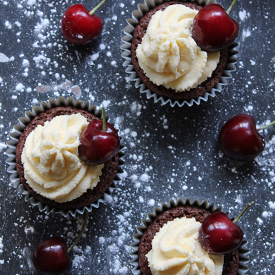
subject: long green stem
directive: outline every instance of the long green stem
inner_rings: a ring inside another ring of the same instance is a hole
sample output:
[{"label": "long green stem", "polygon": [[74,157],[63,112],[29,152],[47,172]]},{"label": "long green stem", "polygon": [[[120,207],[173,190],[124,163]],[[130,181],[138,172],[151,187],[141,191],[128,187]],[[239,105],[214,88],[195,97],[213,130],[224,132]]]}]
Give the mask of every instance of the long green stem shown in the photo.
[{"label": "long green stem", "polygon": [[228,15],[235,4],[237,0],[234,0],[231,4],[227,11],[226,11],[227,13]]},{"label": "long green stem", "polygon": [[258,131],[263,130],[275,124],[275,121],[274,121],[269,124],[261,127],[256,130]]},{"label": "long green stem", "polygon": [[233,220],[233,223],[237,223],[238,221],[246,211],[254,202],[253,201],[249,203],[239,215],[238,217]]},{"label": "long green stem", "polygon": [[103,106],[102,109],[102,114],[103,122],[102,129],[105,133],[106,131],[106,121],[105,110]]},{"label": "long green stem", "polygon": [[98,5],[89,12],[89,15],[93,15],[96,10],[106,1],[104,0],[102,0]]},{"label": "long green stem", "polygon": [[74,242],[68,249],[68,254],[72,249],[77,243],[80,239],[83,233],[87,223],[89,213],[86,209],[85,212],[84,222],[82,226],[81,230],[77,238]]}]

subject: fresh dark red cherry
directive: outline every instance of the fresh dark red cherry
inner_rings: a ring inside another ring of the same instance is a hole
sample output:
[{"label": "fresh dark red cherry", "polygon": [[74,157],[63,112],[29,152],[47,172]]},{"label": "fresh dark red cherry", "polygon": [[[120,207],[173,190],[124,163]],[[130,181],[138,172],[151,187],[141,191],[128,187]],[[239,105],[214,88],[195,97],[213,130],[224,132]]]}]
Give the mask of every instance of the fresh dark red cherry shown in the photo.
[{"label": "fresh dark red cherry", "polygon": [[226,122],[220,131],[218,139],[220,147],[223,153],[230,158],[240,160],[252,160],[264,150],[265,146],[265,142],[263,137],[261,136],[256,128],[256,122],[253,116],[245,114],[240,114],[235,116]]},{"label": "fresh dark red cherry", "polygon": [[116,154],[120,148],[120,140],[116,129],[110,124],[105,122],[105,113],[103,107],[103,120],[94,120],[89,123],[80,134],[80,144],[78,148],[78,153],[81,160],[91,165],[96,165],[105,162]]},{"label": "fresh dark red cherry", "polygon": [[71,257],[70,259],[69,254],[70,252],[80,239],[83,233],[87,223],[88,219],[89,212],[85,209],[84,221],[81,229],[77,237],[72,245],[67,249],[66,243],[64,239],[60,237],[52,237],[45,240],[39,243],[34,252],[33,257],[33,264],[37,270],[44,274],[60,274],[70,269],[72,265]]},{"label": "fresh dark red cherry", "polygon": [[43,273],[58,274],[70,269],[72,265],[72,261],[68,254],[67,246],[65,240],[60,237],[53,237],[45,240],[39,243],[34,252],[33,261],[34,265],[36,269]]},{"label": "fresh dark red cherry", "polygon": [[102,19],[93,13],[106,1],[104,0],[93,9],[94,10],[89,11],[81,4],[76,4],[69,7],[65,12],[62,19],[61,25],[63,34],[66,40],[74,44],[78,45],[87,44],[93,40],[101,33],[103,25]]},{"label": "fresh dark red cherry", "polygon": [[243,238],[243,231],[236,223],[247,209],[251,206],[252,202],[246,206],[246,207],[238,217],[232,222],[225,213],[221,212],[217,212],[212,214],[206,218],[203,222],[201,227],[199,231],[199,239],[203,249],[209,253],[216,254],[224,254],[229,253],[237,249],[241,245]]},{"label": "fresh dark red cherry", "polygon": [[235,39],[238,35],[239,30],[239,26],[237,22],[228,15],[236,0],[234,0],[227,12],[226,12],[222,6],[217,4],[213,4],[207,5],[200,10],[195,17],[192,28],[192,36],[201,49],[208,52],[213,52],[218,51],[229,46]]}]

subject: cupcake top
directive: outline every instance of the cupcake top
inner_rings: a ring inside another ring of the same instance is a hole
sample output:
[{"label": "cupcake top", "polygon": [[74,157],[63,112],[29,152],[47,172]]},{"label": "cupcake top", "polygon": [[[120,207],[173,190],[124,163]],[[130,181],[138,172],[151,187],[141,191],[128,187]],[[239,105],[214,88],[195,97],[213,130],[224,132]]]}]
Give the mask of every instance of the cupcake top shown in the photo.
[{"label": "cupcake top", "polygon": [[177,203],[170,201],[171,206],[163,204],[161,209],[156,207],[155,211],[155,215],[148,215],[149,219],[143,220],[145,227],[137,228],[141,233],[133,236],[139,241],[132,246],[138,245],[138,247],[135,253],[137,257],[135,267],[143,275],[177,274],[188,275],[192,274],[231,275],[237,275],[239,268],[239,249],[224,255],[216,255],[208,253],[203,249],[199,239],[199,231],[204,220],[215,212],[219,211],[219,209],[215,209],[213,204],[208,207],[205,201],[203,205],[197,200],[192,203],[189,198],[184,203],[180,198]]},{"label": "cupcake top", "polygon": [[[225,70],[227,71],[235,69],[233,65],[229,68],[228,64],[233,62],[232,56],[236,53],[230,48],[225,48],[220,51],[209,54],[201,50],[192,37],[192,28],[195,15],[204,7],[196,1],[189,2],[169,1],[165,1],[152,8],[149,5],[147,10],[137,10],[132,13],[136,21],[131,23],[132,29],[126,28],[124,30],[127,35],[123,40],[125,42],[123,48],[131,50],[128,52],[124,51],[126,62],[124,64],[127,68],[127,72],[132,73],[129,79],[136,82],[136,87],[140,87],[140,93],[146,93],[147,98],[154,98],[155,103],[161,101],[163,105],[170,104],[173,108],[176,104],[181,107],[186,104],[191,107],[194,103],[199,105],[201,100],[207,101],[209,95],[214,96],[217,91],[221,91],[224,84],[222,78]],[[130,18],[128,22],[132,22]]]},{"label": "cupcake top", "polygon": [[24,166],[24,175],[28,183],[33,190],[42,196],[60,203],[71,201],[79,197],[89,189],[93,189],[98,182],[101,175],[104,164],[96,165],[86,165],[78,156],[79,136],[81,132],[88,124],[87,119],[80,114],[56,116],[50,121],[45,122],[44,126],[38,125],[27,137],[22,154],[22,162]]},{"label": "cupcake top", "polygon": [[215,255],[207,253],[201,246],[199,240],[199,230],[202,224],[193,217],[192,218],[180,217],[168,222],[162,226],[159,232],[157,232],[152,241],[152,249],[145,255],[147,256],[150,269],[153,275],[169,272],[170,275],[177,274],[187,275],[188,274],[204,274],[221,275],[223,270],[224,259],[223,255]]},{"label": "cupcake top", "polygon": [[182,91],[188,91],[200,84],[210,77],[216,68],[220,58],[220,52],[208,53],[201,50],[192,37],[191,29],[193,20],[198,11],[181,4],[169,5],[165,10],[158,10],[152,17],[149,23],[146,33],[141,42],[138,46],[136,52],[139,64],[147,77],[156,85],[162,85],[167,89],[171,88],[177,92]]},{"label": "cupcake top", "polygon": [[[28,113],[28,121],[23,118],[18,119],[26,126],[24,128],[19,125],[21,134],[16,137],[18,141],[14,150],[16,158],[16,171],[22,184],[27,191],[25,200],[30,200],[32,205],[39,205],[40,211],[53,212],[61,212],[65,217],[69,214],[75,216],[76,212],[83,213],[85,208],[91,212],[93,207],[98,207],[98,203],[104,199],[103,194],[112,192],[110,188],[115,187],[113,182],[119,180],[116,173],[121,173],[122,171],[119,165],[123,163],[119,159],[122,153],[118,152],[107,160],[97,165],[92,165],[82,161],[79,150],[81,143],[81,136],[91,123],[102,123],[101,119],[102,115],[100,111],[96,112],[96,106],[81,105],[75,106],[73,98],[69,98],[64,104],[66,106],[55,106],[60,105],[59,101],[51,103],[53,107],[46,106],[42,108],[34,108],[34,113]],[[89,146],[91,151],[93,146]],[[59,98],[60,102],[63,98]]]}]

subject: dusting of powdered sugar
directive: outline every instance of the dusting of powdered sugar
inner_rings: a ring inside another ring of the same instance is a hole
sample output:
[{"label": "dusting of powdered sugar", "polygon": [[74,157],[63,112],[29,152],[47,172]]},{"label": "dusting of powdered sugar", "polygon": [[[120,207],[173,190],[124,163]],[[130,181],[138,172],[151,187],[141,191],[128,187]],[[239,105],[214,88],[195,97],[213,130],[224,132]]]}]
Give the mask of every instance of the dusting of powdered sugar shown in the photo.
[{"label": "dusting of powdered sugar", "polygon": [[[140,95],[123,68],[120,48],[120,42],[123,28],[127,25],[125,19],[131,16],[133,10],[137,9],[137,2],[133,0],[121,1],[106,1],[106,8],[96,13],[104,18],[102,34],[89,46],[75,47],[65,41],[61,33],[60,22],[64,10],[70,5],[69,1],[37,0],[12,0],[0,2],[0,7],[8,8],[17,14],[16,18],[7,14],[3,21],[4,30],[13,36],[14,45],[20,49],[19,53],[0,46],[0,64],[14,69],[11,76],[0,75],[0,86],[13,106],[0,102],[0,149],[3,154],[7,149],[6,138],[25,111],[31,111],[33,106],[60,96],[83,100],[95,104],[98,111],[103,106],[120,135],[126,160],[115,189],[104,197],[104,201],[90,213],[87,226],[81,239],[70,254],[73,262],[71,274],[131,274],[130,253],[134,251],[130,245],[143,219],[163,202],[168,203],[170,199],[184,198],[191,196],[197,199],[197,194],[209,194],[211,201],[218,201],[226,211],[236,214],[247,202],[247,188],[256,201],[247,216],[250,217],[257,213],[251,224],[245,224],[246,218],[241,221],[249,238],[249,248],[253,251],[249,265],[252,269],[252,274],[272,274],[270,263],[274,258],[274,235],[265,236],[265,229],[269,227],[275,215],[274,185],[275,181],[275,138],[268,129],[263,132],[267,137],[265,151],[247,168],[245,164],[226,160],[222,152],[214,147],[212,141],[217,135],[222,122],[229,118],[228,113],[239,112],[259,115],[259,110],[253,100],[257,100],[274,87],[274,52],[269,60],[273,69],[273,74],[261,83],[268,83],[263,87],[254,86],[255,77],[262,77],[259,68],[266,68],[269,64],[262,64],[258,53],[247,56],[243,49],[243,45],[259,42],[253,37],[260,27],[247,24],[254,18],[248,7],[242,8],[235,14],[240,24],[237,70],[233,76],[238,76],[240,82],[236,84],[236,79],[229,78],[226,92],[217,99],[212,99],[193,110],[172,108],[152,103],[144,94]],[[21,191],[12,189],[9,185],[8,175],[1,175],[0,183],[5,192],[0,193],[3,217],[12,222],[12,230],[8,233],[6,221],[2,223],[5,232],[0,238],[0,270],[9,270],[12,263],[17,271],[23,274],[36,274],[31,260],[35,244],[44,239],[57,234],[67,240],[68,245],[72,244],[81,228],[83,221],[82,215],[67,217],[41,213],[25,201]],[[267,192],[268,199],[257,197],[257,190],[261,187]],[[268,52],[264,45],[273,45],[261,41],[264,55]],[[259,263],[265,266],[265,270],[257,271]],[[257,122],[264,125],[272,120],[271,115],[269,120]],[[214,181],[215,174],[219,174],[219,180]],[[266,251],[266,256],[257,252]],[[4,159],[0,163],[4,166]],[[199,199],[206,199],[204,195]]]},{"label": "dusting of powdered sugar", "polygon": [[239,17],[241,21],[243,21],[250,17],[250,13],[245,10],[241,10],[240,12],[239,10]]},{"label": "dusting of powdered sugar", "polygon": [[10,57],[10,58],[5,55],[6,54],[0,53],[0,62],[2,63],[9,62],[14,60],[14,57]]}]

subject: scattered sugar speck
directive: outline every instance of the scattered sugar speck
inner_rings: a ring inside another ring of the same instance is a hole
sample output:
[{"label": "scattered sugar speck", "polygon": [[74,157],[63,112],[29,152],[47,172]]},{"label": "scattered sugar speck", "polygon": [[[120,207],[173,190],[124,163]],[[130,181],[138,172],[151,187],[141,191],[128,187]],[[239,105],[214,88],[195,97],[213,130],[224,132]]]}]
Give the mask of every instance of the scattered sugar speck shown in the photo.
[{"label": "scattered sugar speck", "polygon": [[11,61],[10,58],[5,55],[6,54],[0,53],[0,62],[3,63]]},{"label": "scattered sugar speck", "polygon": [[3,252],[3,237],[1,237],[0,240],[0,254],[4,253]]},{"label": "scattered sugar speck", "polygon": [[262,213],[262,217],[267,218],[272,216],[272,212],[265,211]]},{"label": "scattered sugar speck", "polygon": [[27,226],[24,230],[25,234],[32,233],[34,233],[34,227],[30,226],[30,227],[27,228]]},{"label": "scattered sugar speck", "polygon": [[243,29],[242,38],[242,40],[245,40],[246,38],[251,36],[251,31],[248,29]]},{"label": "scattered sugar speck", "polygon": [[239,12],[239,17],[241,21],[243,21],[249,17],[251,15],[244,10],[240,11]]},{"label": "scattered sugar speck", "polygon": [[150,199],[148,202],[149,207],[150,206],[154,206],[155,204],[155,200],[154,199]]},{"label": "scattered sugar speck", "polygon": [[268,204],[271,209],[275,209],[275,203],[270,201],[269,203],[268,201]]},{"label": "scattered sugar speck", "polygon": [[36,4],[36,0],[28,0],[27,3],[28,5],[32,5]]},{"label": "scattered sugar speck", "polygon": [[144,182],[148,182],[149,181],[149,177],[147,173],[145,173],[141,175],[139,179]]},{"label": "scattered sugar speck", "polygon": [[105,238],[103,237],[99,237],[99,242],[100,244],[104,244],[105,242]]}]

